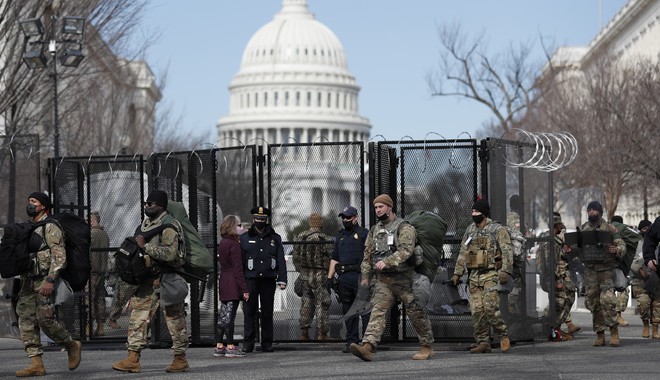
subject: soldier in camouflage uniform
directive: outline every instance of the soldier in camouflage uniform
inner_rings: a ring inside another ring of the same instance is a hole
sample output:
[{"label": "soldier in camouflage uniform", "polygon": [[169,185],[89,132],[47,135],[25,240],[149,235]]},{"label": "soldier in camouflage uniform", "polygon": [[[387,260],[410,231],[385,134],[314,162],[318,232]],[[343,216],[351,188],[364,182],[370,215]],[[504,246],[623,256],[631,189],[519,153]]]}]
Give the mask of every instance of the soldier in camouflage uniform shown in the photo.
[{"label": "soldier in camouflage uniform", "polygon": [[361,265],[362,285],[367,287],[370,277],[375,283],[375,289],[371,303],[372,307],[370,319],[361,344],[351,343],[350,348],[351,353],[365,361],[371,361],[377,344],[380,340],[385,327],[387,313],[397,298],[402,302],[407,315],[417,334],[421,346],[419,352],[411,357],[415,360],[425,360],[430,358],[434,353],[431,345],[434,341],[430,321],[425,311],[416,304],[412,289],[414,266],[410,261],[416,241],[416,232],[414,227],[392,212],[393,202],[390,196],[385,193],[375,198],[373,202],[376,215],[379,221],[369,232],[365,245],[364,258]]},{"label": "soldier in camouflage uniform", "polygon": [[490,206],[486,200],[480,199],[475,202],[472,207],[472,217],[474,222],[465,232],[461,245],[461,251],[451,280],[454,285],[458,285],[465,269],[469,269],[469,285],[470,303],[476,346],[469,351],[473,353],[488,353],[492,351],[489,341],[489,328],[493,327],[500,338],[500,348],[502,352],[508,352],[510,348],[510,342],[508,338],[508,328],[501,315],[499,307],[500,303],[500,297],[497,288],[498,283],[502,285],[509,283],[512,270],[512,261],[511,240],[506,228],[490,219]]},{"label": "soldier in camouflage uniform", "polygon": [[309,330],[313,319],[316,314],[317,340],[329,340],[329,319],[328,312],[331,302],[330,295],[326,287],[326,281],[331,255],[331,249],[324,243],[332,241],[331,237],[321,232],[323,220],[320,214],[312,213],[309,218],[309,229],[298,235],[296,240],[304,243],[297,246],[293,254],[293,263],[302,281],[302,291],[300,313],[301,340],[310,340]]},{"label": "soldier in camouflage uniform", "polygon": [[[563,231],[565,227],[559,213],[555,212],[553,216],[554,238],[554,244],[550,243],[543,243],[537,253],[536,261],[541,280],[548,286],[555,286],[555,319],[552,327],[557,330],[560,330],[562,324],[566,323],[568,331],[560,334],[563,341],[572,339],[574,333],[578,332],[581,328],[573,324],[570,317],[570,313],[572,306],[575,302],[576,294],[576,287],[573,282],[569,268],[569,258],[563,253],[562,248],[564,244],[564,236]],[[552,264],[554,268],[550,267],[550,255],[552,255]],[[549,234],[545,233],[541,236],[547,238]]]},{"label": "soldier in camouflage uniform", "polygon": [[644,288],[644,284],[650,273],[650,269],[644,265],[644,260],[642,256],[636,257],[631,266],[631,279],[632,291],[636,298],[637,309],[643,322],[643,326],[642,337],[649,338],[651,335],[649,331],[649,324],[651,323],[653,327],[652,339],[660,339],[660,335],[658,328],[660,321],[660,296],[647,292]]},{"label": "soldier in camouflage uniform", "polygon": [[[135,236],[136,242],[145,254],[145,264],[152,269],[153,275],[142,282],[131,299],[132,308],[128,331],[128,358],[112,364],[113,369],[124,372],[141,372],[140,353],[146,347],[149,321],[160,302],[160,275],[169,268],[180,269],[184,262],[184,256],[182,235],[183,231],[179,222],[166,212],[168,201],[167,194],[161,190],[154,190],[148,196],[144,206],[145,218],[138,230],[144,232],[151,230],[164,224],[172,224],[175,228],[167,228],[147,242],[142,235]],[[174,360],[165,370],[169,372],[182,372],[190,369],[185,354],[189,344],[185,317],[184,302],[163,307],[166,325],[173,341],[172,348]]]},{"label": "soldier in camouflage uniform", "polygon": [[[40,335],[40,330],[55,342],[65,346],[68,354],[68,369],[73,370],[79,366],[81,358],[81,342],[73,340],[69,332],[57,321],[53,304],[55,293],[55,283],[60,279],[60,275],[66,264],[66,256],[63,233],[56,223],[48,223],[41,227],[37,227],[34,232],[40,238],[32,239],[29,247],[30,255],[32,261],[28,272],[21,275],[21,288],[18,298],[16,309],[20,336],[31,363],[28,367],[16,372],[16,377],[41,376],[46,374],[42,358],[43,353]],[[34,223],[47,219],[51,204],[49,197],[45,193],[35,192],[28,197],[27,213]]]},{"label": "soldier in camouflage uniform", "polygon": [[[579,248],[575,245],[571,246],[565,245],[563,249],[564,253],[575,252],[582,255],[583,262],[585,266],[585,278],[586,288],[585,307],[592,312],[593,329],[597,334],[597,338],[594,342],[593,346],[605,346],[605,329],[609,326],[611,337],[609,344],[614,347],[619,346],[619,341],[615,291],[614,286],[614,269],[618,267],[618,264],[626,254],[626,246],[621,238],[615,238],[610,245],[600,247],[596,245],[589,245]],[[580,231],[606,231],[613,235],[617,232],[616,228],[602,219],[603,211],[602,205],[597,201],[593,201],[587,206],[588,221],[581,226]]]},{"label": "soldier in camouflage uniform", "polygon": [[108,269],[108,255],[109,239],[108,235],[104,229],[100,224],[100,216],[98,212],[92,212],[90,215],[91,244],[90,261],[92,271],[91,272],[89,288],[90,290],[92,313],[97,324],[94,335],[103,337],[106,312],[105,298],[106,294],[105,281]]},{"label": "soldier in camouflage uniform", "polygon": [[[507,297],[509,313],[519,315],[521,314],[519,298],[523,288],[522,277],[523,274],[513,279],[513,288]],[[514,207],[514,203],[520,196],[513,194],[510,199],[511,211],[508,213],[506,218],[507,226],[510,231],[521,231],[521,219],[519,214]],[[524,271],[524,268],[520,269]]]}]

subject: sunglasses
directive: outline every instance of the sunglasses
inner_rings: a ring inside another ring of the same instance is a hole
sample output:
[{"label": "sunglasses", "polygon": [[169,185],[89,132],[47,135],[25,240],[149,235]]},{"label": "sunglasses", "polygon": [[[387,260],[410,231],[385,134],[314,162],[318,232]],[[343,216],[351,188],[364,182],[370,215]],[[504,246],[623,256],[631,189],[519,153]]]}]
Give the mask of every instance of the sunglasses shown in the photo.
[{"label": "sunglasses", "polygon": [[148,207],[152,207],[158,205],[154,202],[144,202],[144,206]]},{"label": "sunglasses", "polygon": [[345,221],[349,221],[353,219],[355,217],[351,216],[353,217],[342,217],[342,220]]}]

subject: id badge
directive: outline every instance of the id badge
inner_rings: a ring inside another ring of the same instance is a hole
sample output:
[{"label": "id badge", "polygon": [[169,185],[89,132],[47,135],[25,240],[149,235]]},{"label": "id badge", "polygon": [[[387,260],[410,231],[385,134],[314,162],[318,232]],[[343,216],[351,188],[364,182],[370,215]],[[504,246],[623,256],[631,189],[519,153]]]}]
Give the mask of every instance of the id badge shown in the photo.
[{"label": "id badge", "polygon": [[390,245],[394,245],[394,235],[392,234],[388,234],[387,239],[387,244]]},{"label": "id badge", "polygon": [[466,246],[468,246],[470,242],[472,239],[471,235],[470,238],[469,236],[467,240],[466,238],[465,245]]}]

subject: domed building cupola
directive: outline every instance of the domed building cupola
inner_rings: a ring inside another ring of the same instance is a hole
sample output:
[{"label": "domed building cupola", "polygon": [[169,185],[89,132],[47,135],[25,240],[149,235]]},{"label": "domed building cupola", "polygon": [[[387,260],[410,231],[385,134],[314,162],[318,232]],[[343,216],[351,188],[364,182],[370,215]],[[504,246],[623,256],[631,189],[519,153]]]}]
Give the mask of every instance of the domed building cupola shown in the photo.
[{"label": "domed building cupola", "polygon": [[234,146],[244,144],[310,142],[368,141],[371,126],[368,119],[358,115],[358,94],[360,89],[347,66],[342,44],[331,30],[316,20],[314,14],[309,11],[307,0],[283,0],[282,8],[269,23],[260,28],[252,37],[245,48],[240,68],[229,86],[230,94],[229,114],[218,121],[219,146]]}]

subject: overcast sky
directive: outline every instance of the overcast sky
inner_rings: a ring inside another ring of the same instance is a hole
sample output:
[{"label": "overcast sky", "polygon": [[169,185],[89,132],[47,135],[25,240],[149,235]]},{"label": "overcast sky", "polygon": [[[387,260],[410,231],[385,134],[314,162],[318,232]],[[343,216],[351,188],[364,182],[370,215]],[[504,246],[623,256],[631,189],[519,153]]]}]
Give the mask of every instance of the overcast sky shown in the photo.
[{"label": "overcast sky", "polygon": [[[372,126],[371,136],[382,135],[389,140],[397,140],[406,135],[422,140],[431,131],[450,139],[465,131],[473,135],[490,117],[489,111],[483,106],[470,101],[451,98],[431,98],[424,76],[435,67],[438,57],[437,24],[459,22],[472,37],[485,32],[491,52],[504,51],[510,43],[531,42],[536,43],[538,60],[542,59],[539,36],[557,46],[569,45],[574,46],[587,45],[626,2],[625,0],[324,0],[308,0],[310,10],[316,15],[316,19],[331,29],[342,42],[349,69],[361,87],[359,98],[359,114],[370,119]],[[163,102],[172,105],[175,113],[182,116],[184,129],[208,135],[208,142],[217,142],[216,124],[219,118],[228,114],[229,95],[228,85],[239,69],[243,51],[251,36],[281,9],[282,0],[152,0],[143,22],[144,32],[159,31],[161,38],[147,53],[147,60],[156,74],[169,71]]]}]

